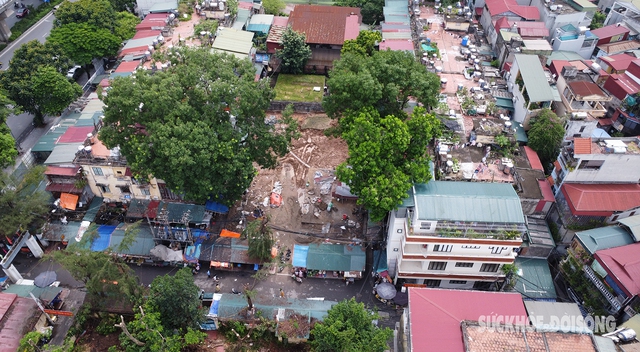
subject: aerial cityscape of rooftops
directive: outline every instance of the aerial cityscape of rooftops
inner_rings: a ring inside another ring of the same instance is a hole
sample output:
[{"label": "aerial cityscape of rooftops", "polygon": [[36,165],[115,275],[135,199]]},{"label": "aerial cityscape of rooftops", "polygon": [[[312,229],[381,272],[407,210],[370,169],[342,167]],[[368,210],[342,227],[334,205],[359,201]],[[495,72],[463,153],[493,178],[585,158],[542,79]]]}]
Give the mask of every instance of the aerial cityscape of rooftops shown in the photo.
[{"label": "aerial cityscape of rooftops", "polygon": [[640,79],[640,0],[288,0],[19,0],[0,3],[0,165],[0,351],[563,351],[640,351]]}]

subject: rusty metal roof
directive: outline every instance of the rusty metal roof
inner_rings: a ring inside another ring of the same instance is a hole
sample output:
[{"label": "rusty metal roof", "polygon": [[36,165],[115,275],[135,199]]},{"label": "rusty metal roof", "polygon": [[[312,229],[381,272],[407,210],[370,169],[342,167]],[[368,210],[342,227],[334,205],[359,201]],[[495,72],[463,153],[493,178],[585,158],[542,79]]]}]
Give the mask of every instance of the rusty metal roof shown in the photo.
[{"label": "rusty metal roof", "polygon": [[353,38],[345,38],[345,34],[349,34],[353,32],[352,27],[355,21],[347,19],[352,15],[357,16],[358,20],[354,24],[358,27],[361,20],[360,8],[352,7],[324,6],[314,5],[296,5],[290,16],[289,21],[294,31],[306,34],[306,43],[320,44],[342,45],[346,39],[355,39]]},{"label": "rusty metal roof", "polygon": [[582,98],[590,96],[601,96],[605,97],[607,96],[602,90],[599,86],[592,82],[582,81],[576,81],[572,82],[567,83],[575,95]]}]

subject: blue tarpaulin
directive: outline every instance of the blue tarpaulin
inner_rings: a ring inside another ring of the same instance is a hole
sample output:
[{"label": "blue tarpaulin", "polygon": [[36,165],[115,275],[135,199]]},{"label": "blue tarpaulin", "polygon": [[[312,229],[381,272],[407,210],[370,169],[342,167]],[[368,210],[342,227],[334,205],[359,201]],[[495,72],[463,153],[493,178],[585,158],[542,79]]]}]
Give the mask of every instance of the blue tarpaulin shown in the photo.
[{"label": "blue tarpaulin", "polygon": [[97,232],[98,232],[98,236],[93,242],[91,246],[91,251],[103,251],[108,248],[111,240],[111,235],[115,230],[117,226],[101,225],[103,226],[98,227]]},{"label": "blue tarpaulin", "polygon": [[387,258],[387,254],[385,250],[377,250],[372,253],[374,254],[373,269],[374,270],[378,273],[383,271],[388,270]]},{"label": "blue tarpaulin", "polygon": [[197,244],[194,246],[188,246],[185,251],[185,259],[190,262],[197,261],[198,261],[200,254],[201,248],[201,244]]},{"label": "blue tarpaulin", "polygon": [[205,210],[217,213],[224,214],[228,213],[229,209],[228,207],[220,203],[210,200],[208,200],[205,205]]},{"label": "blue tarpaulin", "polygon": [[293,255],[293,259],[292,263],[294,267],[301,267],[306,268],[307,264],[307,257],[309,249],[309,246],[297,245],[298,244],[294,245]]}]

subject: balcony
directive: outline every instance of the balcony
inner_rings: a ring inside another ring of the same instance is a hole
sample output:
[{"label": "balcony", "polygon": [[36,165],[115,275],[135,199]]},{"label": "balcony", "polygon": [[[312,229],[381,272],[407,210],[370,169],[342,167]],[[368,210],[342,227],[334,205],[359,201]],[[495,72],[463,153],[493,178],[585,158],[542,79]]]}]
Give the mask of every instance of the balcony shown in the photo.
[{"label": "balcony", "polygon": [[476,223],[472,224],[456,222],[450,222],[444,221],[438,223],[436,230],[436,236],[440,237],[455,238],[482,239],[508,240],[517,241],[521,240],[522,236],[526,231],[526,228],[524,224],[515,225],[511,224],[493,223]]},{"label": "balcony", "polygon": [[590,267],[586,265],[583,265],[583,271],[585,275],[589,280],[598,290],[611,305],[613,309],[617,312],[621,309],[621,305],[617,298],[610,292],[600,279]]}]

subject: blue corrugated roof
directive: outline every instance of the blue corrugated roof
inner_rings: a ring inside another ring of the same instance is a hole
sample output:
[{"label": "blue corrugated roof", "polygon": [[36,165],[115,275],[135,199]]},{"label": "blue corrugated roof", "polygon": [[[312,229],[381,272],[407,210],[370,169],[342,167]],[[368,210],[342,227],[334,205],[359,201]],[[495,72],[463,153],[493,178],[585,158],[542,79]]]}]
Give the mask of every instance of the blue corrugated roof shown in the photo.
[{"label": "blue corrugated roof", "polygon": [[485,222],[523,224],[525,222],[520,200],[512,185],[504,183],[480,183],[445,181],[432,181],[426,184],[418,184],[414,185],[417,219],[422,220],[440,220],[474,222]]},{"label": "blue corrugated roof", "polygon": [[91,246],[91,251],[103,251],[108,248],[111,240],[111,234],[116,230],[116,226],[107,225],[103,225],[97,228],[97,233],[98,231],[98,236],[93,242]]},{"label": "blue corrugated roof", "polygon": [[307,257],[309,249],[309,246],[307,246],[295,244],[294,247],[293,252],[293,256],[292,265],[296,267],[301,267],[306,268],[307,266]]}]

